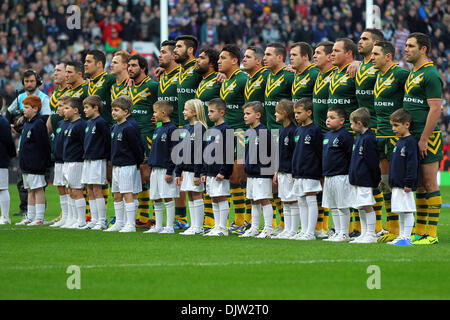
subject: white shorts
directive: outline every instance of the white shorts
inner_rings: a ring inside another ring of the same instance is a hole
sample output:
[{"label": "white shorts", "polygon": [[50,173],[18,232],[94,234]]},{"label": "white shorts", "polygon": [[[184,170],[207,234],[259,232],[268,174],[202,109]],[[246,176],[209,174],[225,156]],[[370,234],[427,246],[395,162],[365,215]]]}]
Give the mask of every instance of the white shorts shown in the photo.
[{"label": "white shorts", "polygon": [[150,179],[150,200],[154,200],[170,198],[179,198],[179,188],[180,187],[176,186],[174,176],[170,184],[165,181],[165,178],[167,170],[163,168],[152,168]]},{"label": "white shorts", "polygon": [[299,179],[295,179],[295,183],[294,181],[293,186],[292,192],[294,196],[298,197],[302,197],[306,195],[308,193],[314,192],[318,193],[318,192],[322,191],[322,187],[320,181],[315,179],[297,178]]},{"label": "white shorts", "polygon": [[137,168],[135,176],[134,187],[133,193],[136,194],[140,193],[142,190],[142,182],[140,170],[141,169]]},{"label": "white shorts", "polygon": [[23,183],[24,189],[28,189],[32,190],[40,188],[46,186],[45,175],[29,174],[24,173],[22,174],[23,178]]},{"label": "white shorts", "polygon": [[69,187],[75,189],[81,189],[84,187],[83,186],[81,182],[83,167],[83,162],[65,162],[63,165],[63,184],[67,187]]},{"label": "white shorts", "polygon": [[247,177],[246,192],[246,198],[250,200],[254,200],[255,201],[263,199],[273,199],[272,190],[272,184],[273,182],[271,178],[255,178]]},{"label": "white shorts", "polygon": [[129,166],[113,166],[112,175],[111,192],[124,194],[125,193],[134,193],[135,187],[136,165],[131,165]]},{"label": "white shorts", "polygon": [[348,208],[352,207],[351,188],[348,175],[339,175],[337,176],[325,177],[324,182],[323,194],[322,199],[322,207],[330,209],[341,209]]},{"label": "white shorts", "polygon": [[195,185],[193,181],[194,179],[194,172],[184,171],[182,173],[182,180],[180,188],[180,191],[184,191],[203,192],[204,190],[204,185],[205,184],[201,183],[199,185]]},{"label": "white shorts", "polygon": [[230,195],[230,184],[228,179],[220,180],[222,181],[217,181],[215,177],[209,176],[206,179],[206,192],[211,198],[215,197],[228,196]]},{"label": "white shorts", "polygon": [[289,202],[296,201],[297,199],[295,195],[293,193],[293,183],[292,174],[288,173],[278,173],[278,195],[282,202]]},{"label": "white shorts", "polygon": [[413,191],[406,193],[402,188],[398,188],[394,187],[393,189],[392,187],[391,207],[391,211],[394,213],[407,212],[416,212],[416,205]]},{"label": "white shorts", "polygon": [[9,181],[9,177],[8,168],[0,168],[0,190],[8,190]]},{"label": "white shorts", "polygon": [[360,209],[364,206],[372,206],[376,202],[374,197],[372,188],[368,187],[364,187],[351,185],[352,199],[352,203],[351,207],[356,209]]},{"label": "white shorts", "polygon": [[86,160],[83,162],[82,177],[81,182],[82,184],[99,185],[104,185],[106,182],[106,162],[105,158],[100,160]]},{"label": "white shorts", "polygon": [[53,186],[65,186],[64,182],[63,173],[63,163],[55,163],[54,168]]}]

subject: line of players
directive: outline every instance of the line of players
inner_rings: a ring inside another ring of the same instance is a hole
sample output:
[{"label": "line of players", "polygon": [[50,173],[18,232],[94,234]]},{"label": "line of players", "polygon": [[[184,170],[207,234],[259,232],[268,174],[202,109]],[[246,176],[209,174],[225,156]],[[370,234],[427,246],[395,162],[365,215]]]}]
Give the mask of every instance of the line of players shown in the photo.
[{"label": "line of players", "polygon": [[[377,232],[382,232],[381,210],[383,197],[387,213],[386,229],[390,232],[382,237],[382,241],[390,241],[398,235],[398,215],[390,211],[390,190],[388,180],[389,159],[396,141],[389,122],[389,115],[402,106],[412,113],[412,133],[418,141],[421,158],[419,187],[416,196],[418,210],[413,239],[423,243],[437,243],[437,225],[439,218],[441,200],[436,178],[442,145],[439,130],[435,127],[440,110],[442,90],[442,80],[427,55],[430,48],[428,36],[416,33],[409,36],[405,50],[407,61],[413,64],[414,68],[410,73],[402,69],[392,59],[394,52],[390,43],[383,41],[381,31],[367,28],[363,33],[357,47],[350,39],[338,39],[335,43],[327,42],[318,43],[314,51],[308,43],[296,43],[290,50],[291,66],[285,66],[286,50],[283,45],[275,43],[268,45],[265,50],[258,47],[248,47],[241,61],[240,49],[234,45],[226,45],[220,53],[210,48],[202,48],[196,60],[197,42],[193,36],[182,36],[173,41],[165,41],[161,47],[159,77],[159,84],[147,76],[148,69],[145,60],[139,56],[128,57],[122,51],[114,56],[110,75],[104,71],[105,59],[103,53],[94,50],[87,55],[85,65],[69,62],[65,67],[67,82],[60,80],[61,90],[56,90],[54,96],[63,95],[65,91],[74,96],[84,97],[94,94],[100,95],[104,104],[102,115],[111,125],[110,100],[124,94],[130,95],[134,105],[132,113],[142,131],[147,152],[151,147],[151,138],[154,131],[151,106],[158,100],[168,100],[173,106],[172,121],[179,126],[186,124],[181,112],[186,101],[193,98],[201,99],[207,111],[207,102],[214,98],[220,98],[225,102],[227,109],[225,120],[236,132],[237,137],[242,137],[242,133],[247,127],[243,121],[243,104],[253,101],[261,101],[265,110],[262,120],[270,130],[281,126],[275,120],[275,106],[283,99],[295,101],[305,97],[313,99],[313,120],[325,134],[328,130],[325,124],[327,111],[330,107],[338,105],[344,106],[347,116],[359,106],[368,108],[371,113],[371,129],[376,133],[380,151],[382,179],[379,189],[374,190]],[[250,228],[251,214],[246,214],[245,183],[243,165],[236,162],[230,179],[232,199],[236,213],[236,220],[230,227],[231,231],[242,233]],[[212,204],[205,194],[205,223],[213,226]],[[176,211],[181,226],[187,222],[184,207],[185,199],[179,199]],[[327,212],[321,208],[316,231],[327,230]],[[278,204],[278,212],[283,213],[275,188],[271,206]],[[148,219],[148,211],[139,212],[139,218],[144,224]],[[90,79],[89,84],[83,84],[83,70]],[[358,51],[363,58],[359,64],[354,61]],[[352,228],[359,230],[358,213]],[[148,206],[148,196],[144,195],[142,207]],[[350,130],[348,117],[344,126]],[[283,216],[281,223],[275,230],[283,226]],[[240,70],[241,62],[244,70]]]}]

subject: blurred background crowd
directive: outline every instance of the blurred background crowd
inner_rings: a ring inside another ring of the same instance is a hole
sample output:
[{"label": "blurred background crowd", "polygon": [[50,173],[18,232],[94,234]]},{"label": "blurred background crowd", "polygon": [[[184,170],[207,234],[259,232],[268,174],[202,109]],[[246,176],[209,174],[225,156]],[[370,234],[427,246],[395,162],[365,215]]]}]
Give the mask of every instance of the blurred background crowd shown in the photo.
[{"label": "blurred background crowd", "polygon": [[[114,52],[123,46],[130,52],[134,51],[132,43],[136,41],[153,42],[158,48],[160,41],[160,16],[159,1],[145,0],[114,0],[110,1],[96,0],[3,0],[0,9],[0,91],[2,107],[9,105],[22,88],[21,75],[24,70],[30,67],[39,72],[43,80],[43,91],[50,96],[54,88],[51,76],[57,61],[82,60],[89,49],[100,49],[107,53],[107,70]],[[244,51],[248,45],[263,45],[270,42],[281,42],[289,49],[291,42],[304,41],[314,45],[323,40],[335,40],[340,37],[348,37],[357,42],[365,26],[365,0],[257,0],[253,1],[239,0],[169,0],[168,35],[172,39],[182,34],[191,34],[197,37],[202,45],[212,46],[220,50],[225,43],[237,43]],[[410,68],[403,58],[403,51],[407,35],[412,32],[422,32],[431,35],[433,47],[430,56],[438,68],[444,80],[445,91],[441,125],[447,150],[450,150],[450,2],[445,0],[424,1],[408,0],[373,0],[374,4],[380,8],[381,28],[386,39],[393,42],[396,48],[396,58],[404,68]],[[70,15],[66,10],[71,4],[80,7],[80,29],[69,30],[67,20]],[[158,56],[149,56],[150,66],[157,66]]]}]

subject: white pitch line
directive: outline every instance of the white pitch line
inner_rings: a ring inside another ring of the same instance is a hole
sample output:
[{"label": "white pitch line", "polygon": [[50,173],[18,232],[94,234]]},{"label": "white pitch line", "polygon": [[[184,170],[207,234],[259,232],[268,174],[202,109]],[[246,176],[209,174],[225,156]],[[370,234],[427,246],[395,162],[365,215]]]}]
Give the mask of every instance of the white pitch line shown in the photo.
[{"label": "white pitch line", "polygon": [[[156,263],[128,264],[116,264],[94,265],[76,265],[83,269],[94,269],[117,268],[140,268],[147,267],[145,268],[172,267],[184,267],[188,266],[197,267],[212,267],[238,265],[290,265],[313,264],[353,263],[378,263],[383,262],[400,263],[421,262],[413,259],[320,259],[318,260],[304,260],[282,261],[248,261],[202,262],[189,262],[167,263],[162,262]],[[3,266],[1,270],[10,270],[25,271],[59,269],[65,269],[69,266],[53,265],[36,265],[34,266]],[[432,261],[428,260],[425,262],[449,262],[449,259],[438,259]]]}]

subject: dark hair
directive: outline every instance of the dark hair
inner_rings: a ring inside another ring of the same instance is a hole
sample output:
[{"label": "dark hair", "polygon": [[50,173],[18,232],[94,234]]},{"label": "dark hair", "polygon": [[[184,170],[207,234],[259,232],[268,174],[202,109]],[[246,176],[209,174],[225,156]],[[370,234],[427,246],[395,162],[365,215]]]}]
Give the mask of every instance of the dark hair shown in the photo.
[{"label": "dark hair", "polygon": [[198,42],[197,38],[191,35],[181,35],[176,38],[175,41],[183,41],[187,48],[193,48],[193,53],[195,56],[198,46]]},{"label": "dark hair", "polygon": [[316,47],[317,48],[321,46],[325,47],[324,48],[325,53],[328,55],[332,53],[332,51],[334,43],[331,41],[321,41],[323,42],[319,42]]},{"label": "dark hair", "polygon": [[401,108],[399,109],[398,109],[391,114],[389,118],[391,122],[397,122],[403,124],[408,123],[406,122],[411,122],[411,114],[406,109],[402,108]]},{"label": "dark hair", "polygon": [[161,48],[165,46],[169,47],[170,51],[173,52],[176,45],[176,41],[172,40],[166,40],[161,43]]},{"label": "dark hair", "polygon": [[252,50],[256,59],[263,59],[264,57],[264,50],[260,47],[254,46],[250,46],[246,49],[251,50]]},{"label": "dark hair", "polygon": [[171,102],[166,100],[159,100],[154,103],[153,108],[158,108],[164,111],[169,115],[172,114],[174,108]]},{"label": "dark hair", "polygon": [[353,58],[355,58],[357,53],[357,47],[355,43],[350,39],[348,38],[338,38],[336,41],[336,43],[340,41],[342,41],[344,44],[344,50],[346,54],[349,51],[353,52],[352,53]]},{"label": "dark hair", "polygon": [[133,107],[133,102],[129,96],[125,95],[124,96],[120,96],[115,99],[111,102],[111,108],[119,108],[123,110],[127,110],[129,114],[131,114]]},{"label": "dark hair", "polygon": [[340,119],[341,118],[346,119],[347,114],[346,113],[345,108],[341,106],[333,106],[329,108],[328,111],[329,112],[331,111],[336,113]]},{"label": "dark hair", "polygon": [[66,67],[69,66],[75,67],[74,68],[76,73],[77,72],[81,72],[83,75],[84,71],[84,64],[79,61],[70,61],[66,63]]},{"label": "dark hair", "polygon": [[275,54],[278,55],[282,55],[284,61],[286,60],[287,52],[285,47],[283,44],[275,42],[276,43],[270,43],[265,47],[268,48],[274,48],[275,50]]},{"label": "dark hair", "polygon": [[303,56],[307,55],[310,61],[313,55],[313,49],[311,45],[305,42],[295,42],[291,47],[291,51],[292,49],[292,48],[299,47],[300,49],[300,55]]},{"label": "dark hair", "polygon": [[69,97],[71,98],[67,100],[67,102],[70,106],[71,108],[76,109],[77,109],[79,114],[81,114],[83,111],[83,106],[82,99],[77,97]]},{"label": "dark hair", "polygon": [[313,105],[311,99],[307,98],[302,98],[295,102],[294,107],[295,108],[301,107],[302,108],[306,111],[310,111],[309,110],[313,111]]},{"label": "dark hair", "polygon": [[91,55],[93,56],[96,63],[100,61],[101,63],[102,61],[102,66],[105,67],[106,62],[106,58],[105,54],[102,51],[94,49],[93,50],[89,50],[86,55]]},{"label": "dark hair", "polygon": [[395,55],[395,49],[392,43],[388,41],[383,40],[375,43],[374,46],[378,46],[382,48],[382,50],[385,55],[389,53],[394,57]]},{"label": "dark hair", "polygon": [[240,47],[234,44],[227,44],[223,47],[222,52],[225,51],[231,54],[232,57],[238,59],[238,65],[240,65],[241,61],[241,52]]},{"label": "dark hair", "polygon": [[243,105],[242,109],[245,110],[246,108],[250,108],[254,110],[256,113],[260,113],[262,117],[262,114],[263,116],[265,110],[263,104],[259,101],[252,101]]},{"label": "dark hair", "polygon": [[372,35],[372,39],[375,41],[380,41],[384,40],[384,36],[381,30],[376,28],[368,28],[364,30],[364,32],[368,32]]},{"label": "dark hair", "polygon": [[218,66],[219,52],[213,48],[207,47],[203,47],[200,51],[200,53],[205,53],[207,57],[208,55],[209,61],[209,63],[212,64],[215,71],[218,71]]},{"label": "dark hair", "polygon": [[427,56],[428,54],[431,49],[431,41],[429,36],[423,33],[417,32],[415,32],[408,35],[407,39],[411,38],[415,38],[418,44],[419,50],[421,50],[424,45],[427,49],[426,52]]},{"label": "dark hair", "polygon": [[225,111],[226,113],[226,105],[225,101],[220,98],[214,98],[208,102],[208,106],[214,106],[220,111]]},{"label": "dark hair", "polygon": [[287,114],[288,119],[293,123],[295,123],[294,104],[291,100],[283,99],[277,103],[275,110],[278,109],[279,109],[283,111]]},{"label": "dark hair", "polygon": [[96,106],[98,107],[98,111],[100,112],[103,106],[103,103],[101,97],[97,95],[93,95],[86,97],[83,101],[83,105],[88,104],[93,107]]},{"label": "dark hair", "polygon": [[132,60],[137,60],[140,68],[143,69],[145,69],[145,73],[147,76],[148,72],[148,63],[146,59],[142,56],[138,54],[134,54],[136,55],[133,55],[128,58],[128,62],[130,62]]}]

